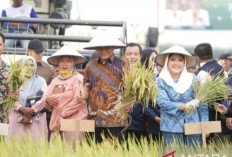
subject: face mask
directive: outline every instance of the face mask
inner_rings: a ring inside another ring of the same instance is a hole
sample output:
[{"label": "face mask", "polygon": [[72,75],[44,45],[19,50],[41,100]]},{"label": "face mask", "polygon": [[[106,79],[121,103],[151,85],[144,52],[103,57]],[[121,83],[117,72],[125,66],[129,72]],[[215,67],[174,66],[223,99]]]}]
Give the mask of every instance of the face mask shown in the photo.
[{"label": "face mask", "polygon": [[61,70],[59,71],[59,75],[61,75],[63,77],[70,77],[73,73],[73,71],[71,70]]}]

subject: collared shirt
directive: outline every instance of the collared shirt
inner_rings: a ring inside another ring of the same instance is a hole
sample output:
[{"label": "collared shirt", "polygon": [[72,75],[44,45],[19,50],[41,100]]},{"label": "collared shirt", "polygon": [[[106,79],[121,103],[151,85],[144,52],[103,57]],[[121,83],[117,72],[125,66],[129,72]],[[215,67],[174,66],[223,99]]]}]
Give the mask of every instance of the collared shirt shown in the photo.
[{"label": "collared shirt", "polygon": [[113,107],[112,103],[116,101],[118,97],[117,96],[119,93],[119,86],[122,81],[122,73],[124,66],[125,68],[125,63],[120,59],[114,56],[112,56],[106,64],[102,64],[99,59],[94,60],[88,63],[86,66],[84,73],[84,84],[89,84],[90,86],[90,103],[89,110],[91,118],[92,119],[96,120],[96,123],[97,127],[121,127],[126,126],[128,121],[127,120],[123,121],[119,121],[121,120],[115,116],[117,115],[112,111]]},{"label": "collared shirt", "polygon": [[[7,79],[9,75],[10,67],[9,65],[2,60],[0,62],[0,102],[4,101],[7,97],[8,89]],[[8,116],[6,111],[5,113],[5,111],[2,104],[0,104],[0,123],[7,123],[8,121]]]},{"label": "collared shirt", "polygon": [[110,57],[107,61],[108,62],[103,63],[99,57],[97,58],[97,62],[102,64],[109,63],[113,63],[114,58],[115,56],[114,55]]},{"label": "collared shirt", "polygon": [[42,77],[46,80],[47,85],[49,85],[52,80],[57,76],[55,71],[53,67],[50,66],[50,65],[43,61],[42,61],[38,63],[37,64],[37,69],[36,74]]}]

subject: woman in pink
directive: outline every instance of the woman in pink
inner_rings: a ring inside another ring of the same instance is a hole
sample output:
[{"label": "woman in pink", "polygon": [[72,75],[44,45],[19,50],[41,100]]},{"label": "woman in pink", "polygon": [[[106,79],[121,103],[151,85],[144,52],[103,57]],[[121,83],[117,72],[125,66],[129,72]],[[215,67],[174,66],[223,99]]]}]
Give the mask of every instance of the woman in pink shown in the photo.
[{"label": "woman in pink", "polygon": [[28,66],[28,70],[31,74],[26,82],[19,88],[19,92],[11,92],[10,94],[14,99],[19,98],[15,104],[15,108],[10,113],[9,121],[9,125],[8,140],[12,139],[31,138],[32,137],[35,142],[39,140],[45,140],[47,136],[48,130],[47,131],[46,113],[42,110],[45,105],[45,97],[47,89],[47,85],[45,79],[35,74],[37,66],[36,62],[34,58],[29,56],[27,56],[21,60],[24,65]]},{"label": "woman in pink", "polygon": [[[88,112],[87,111],[87,106],[85,101],[77,102],[75,98],[78,96],[82,95],[83,87],[83,76],[75,70],[75,65],[81,63],[85,62],[85,57],[80,54],[76,51],[66,46],[64,46],[50,57],[48,58],[48,62],[53,65],[59,66],[59,76],[52,80],[51,84],[49,85],[46,100],[46,108],[52,110],[52,113],[49,127],[51,132],[51,139],[53,138],[55,133],[59,133],[59,122],[61,118],[68,119],[75,119],[80,120],[86,117]],[[76,141],[75,134],[74,132],[63,132],[65,142],[72,142]]]}]

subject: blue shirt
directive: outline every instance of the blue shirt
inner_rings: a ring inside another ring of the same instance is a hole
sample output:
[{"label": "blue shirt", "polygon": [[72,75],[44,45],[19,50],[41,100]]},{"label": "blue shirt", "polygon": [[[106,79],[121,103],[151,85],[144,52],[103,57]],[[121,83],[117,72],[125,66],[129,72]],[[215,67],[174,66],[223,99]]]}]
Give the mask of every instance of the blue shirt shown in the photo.
[{"label": "blue shirt", "polygon": [[[173,88],[166,84],[166,82],[162,79],[157,77],[156,82],[158,86],[157,103],[160,107],[161,121],[160,129],[161,131],[177,133],[183,133],[184,131],[184,123],[200,122],[207,121],[208,121],[208,106],[206,105],[201,105],[195,110],[191,112],[181,111],[178,110],[179,106],[184,103],[186,103],[191,100],[194,99],[194,93],[192,85],[184,94],[180,94],[176,92]],[[194,75],[194,79],[196,80],[196,78]]]},{"label": "blue shirt", "polygon": [[[14,7],[12,6],[3,10],[1,16],[3,17],[20,18],[38,18],[38,17],[35,11],[31,6],[24,4],[22,4],[22,5],[18,7]],[[33,26],[32,25],[31,23],[23,23],[25,28],[29,28]],[[3,25],[4,29],[5,28],[9,27],[9,22],[4,22]],[[9,28],[9,33],[14,33],[12,32],[19,30],[17,29],[11,28],[10,30]]]}]

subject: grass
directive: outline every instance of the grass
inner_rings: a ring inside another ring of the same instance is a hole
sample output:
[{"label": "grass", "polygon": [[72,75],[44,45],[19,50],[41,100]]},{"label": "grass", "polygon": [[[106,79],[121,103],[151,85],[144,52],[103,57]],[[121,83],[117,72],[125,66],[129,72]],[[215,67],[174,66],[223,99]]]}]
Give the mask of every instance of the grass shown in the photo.
[{"label": "grass", "polygon": [[210,157],[215,154],[219,154],[221,156],[225,157],[229,157],[232,153],[232,146],[228,144],[220,144],[222,145],[211,144],[206,148],[197,147],[195,150],[183,145],[181,146],[173,145],[168,148],[164,149],[163,145],[161,143],[149,142],[145,139],[142,139],[138,145],[134,138],[129,138],[128,142],[120,143],[115,140],[109,140],[105,139],[101,144],[95,144],[94,140],[90,140],[88,143],[86,139],[82,142],[82,146],[78,146],[73,150],[72,146],[64,143],[60,138],[56,138],[52,143],[48,143],[47,141],[43,141],[36,144],[30,139],[24,140],[20,142],[19,141],[15,142],[8,142],[5,140],[0,140],[0,150],[1,154],[0,156],[5,157],[45,157],[43,156],[50,157],[74,157],[78,156],[83,157],[140,157],[160,157],[165,154],[176,150],[175,157],[194,157],[198,154],[206,154],[201,157]]}]

